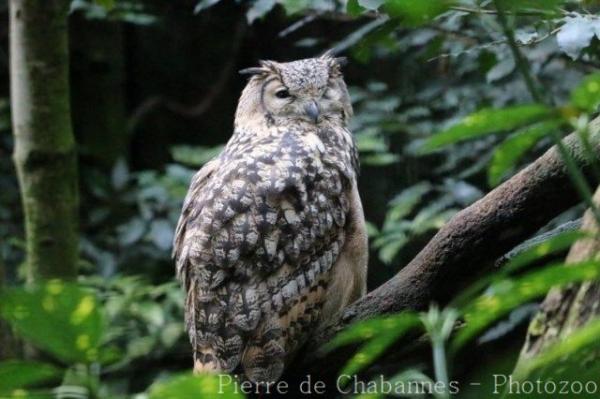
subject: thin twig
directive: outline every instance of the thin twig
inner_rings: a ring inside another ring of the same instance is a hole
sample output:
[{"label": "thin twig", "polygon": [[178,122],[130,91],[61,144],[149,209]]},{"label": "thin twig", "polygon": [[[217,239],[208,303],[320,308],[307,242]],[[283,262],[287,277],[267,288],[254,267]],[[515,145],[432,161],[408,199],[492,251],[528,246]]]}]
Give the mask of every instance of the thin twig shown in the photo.
[{"label": "thin twig", "polygon": [[[496,10],[481,8],[473,8],[458,6],[454,6],[449,8],[452,10],[474,14],[498,15],[500,12]],[[525,11],[521,11],[517,12],[505,13],[508,14],[522,16],[537,16],[546,15],[547,13],[543,11],[529,10]]]},{"label": "thin twig", "polygon": [[349,35],[343,40],[339,42],[331,49],[331,53],[335,55],[340,53],[353,46],[365,37],[366,35],[375,30],[387,22],[390,19],[386,16],[379,18],[374,20],[367,23]]},{"label": "thin twig", "polygon": [[279,31],[278,37],[281,38],[285,37],[290,34],[303,27],[316,19],[320,15],[316,14],[309,14],[294,23],[285,29],[280,32]]},{"label": "thin twig", "polygon": [[[431,58],[427,59],[427,62],[431,62],[441,58],[455,57],[475,51],[485,49],[496,46],[506,44],[508,39],[501,39],[486,43],[478,44],[470,48],[452,53],[443,53]],[[535,39],[526,42],[522,41],[517,41],[517,46],[524,47],[534,46],[555,35],[561,28],[557,28]],[[457,39],[463,36],[465,43],[470,38],[476,41],[476,37],[467,35],[454,31],[445,29],[441,29],[435,26],[431,26],[431,29],[445,33],[448,35],[456,36]]]},{"label": "thin twig", "polygon": [[528,90],[533,100],[540,103],[544,103],[543,98],[538,90],[538,89],[530,72],[529,63],[522,55],[515,40],[514,31],[509,27],[507,19],[501,4],[499,0],[494,0],[497,10],[497,17],[507,41],[509,47],[514,57],[516,66],[523,77]]}]

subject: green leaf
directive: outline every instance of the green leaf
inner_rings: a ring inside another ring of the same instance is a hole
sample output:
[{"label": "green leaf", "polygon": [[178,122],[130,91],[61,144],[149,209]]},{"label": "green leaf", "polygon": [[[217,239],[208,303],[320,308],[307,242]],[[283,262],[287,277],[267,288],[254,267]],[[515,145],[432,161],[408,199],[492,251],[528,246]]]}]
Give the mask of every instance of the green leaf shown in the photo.
[{"label": "green leaf", "polygon": [[571,104],[583,111],[591,113],[596,111],[600,105],[600,73],[595,73],[584,78],[582,83],[578,87],[574,89],[571,95]]},{"label": "green leaf", "polygon": [[448,10],[455,2],[451,0],[428,0],[424,1],[406,0],[385,0],[384,11],[391,17],[401,19],[404,25],[412,27],[422,25],[433,20],[434,18]]},{"label": "green leaf", "polygon": [[174,227],[169,220],[165,219],[157,219],[152,222],[150,229],[149,236],[153,243],[159,248],[164,251],[170,250],[172,243],[172,238],[174,234]]},{"label": "green leaf", "polygon": [[366,10],[362,7],[361,7],[358,0],[348,0],[347,4],[346,5],[346,13],[350,15],[351,16],[358,16],[364,12]]},{"label": "green leaf", "polygon": [[358,0],[358,4],[365,9],[371,11],[375,11],[379,9],[385,2],[385,0]]},{"label": "green leaf", "polygon": [[[390,395],[383,393],[390,390],[384,385],[386,381],[391,387],[422,387],[433,386],[436,382],[417,369],[409,369],[403,371],[387,380],[377,379],[369,382],[368,386],[375,386],[378,388],[371,390],[376,393],[371,393],[368,388],[367,393],[363,393],[357,396],[351,396],[357,399],[375,399],[393,397]],[[423,392],[426,390],[417,388],[417,389],[412,390],[415,395],[409,396],[399,394],[398,397],[409,397],[417,399],[423,398],[425,394],[416,396],[416,392]],[[411,388],[403,389],[400,392],[405,392],[407,395],[411,393]],[[343,378],[340,377],[340,381],[344,383]]]},{"label": "green leaf", "polygon": [[367,235],[371,238],[376,236],[381,233],[379,231],[379,230],[375,224],[371,222],[367,221],[366,222],[366,227]]},{"label": "green leaf", "polygon": [[515,12],[529,10],[536,10],[545,11],[556,10],[561,4],[565,3],[565,0],[499,0],[503,9],[508,10]]},{"label": "green leaf", "polygon": [[339,373],[341,375],[354,375],[371,364],[388,348],[398,339],[403,331],[399,331],[398,336],[394,333],[378,336],[370,340],[361,347],[347,362],[343,368]]},{"label": "green leaf", "polygon": [[44,383],[59,378],[63,371],[49,364],[38,362],[13,360],[0,363],[0,395],[6,394],[18,389],[26,388],[31,385]]},{"label": "green leaf", "polygon": [[99,356],[99,347],[104,325],[97,301],[94,295],[74,285],[57,280],[52,280],[44,284],[27,289],[21,288],[9,289],[0,294],[0,314],[16,329],[19,334],[30,341],[35,345],[51,353],[65,362],[89,362],[96,361]]},{"label": "green leaf", "polygon": [[108,11],[112,10],[115,6],[116,2],[116,0],[94,0],[95,3],[101,6],[107,10]]},{"label": "green leaf", "polygon": [[549,118],[552,114],[552,110],[542,105],[536,104],[531,104],[527,105],[520,105],[499,109],[495,109],[489,108],[481,110],[466,117],[460,122],[446,130],[433,136],[424,143],[422,150],[424,152],[430,151],[444,146],[462,141],[475,138],[494,133],[510,131],[524,125],[529,124]]},{"label": "green leaf", "polygon": [[438,341],[443,342],[447,341],[451,334],[458,316],[458,312],[454,309],[450,308],[443,309],[442,311],[435,305],[431,305],[428,311],[420,313],[420,317],[426,331],[429,335],[432,342]]},{"label": "green leaf", "polygon": [[421,203],[424,196],[433,190],[431,183],[425,181],[414,185],[405,189],[398,195],[391,200],[390,204],[392,208],[389,212],[389,219],[395,221],[405,218],[410,214],[419,203]]},{"label": "green leaf", "polygon": [[370,339],[379,334],[383,334],[398,329],[407,328],[419,324],[419,314],[411,312],[404,312],[396,315],[377,317],[362,321],[357,322],[349,326],[337,334],[333,339],[323,346],[322,350],[327,352],[342,346]]},{"label": "green leaf", "polygon": [[559,253],[568,249],[578,240],[592,236],[587,232],[579,230],[572,231],[566,231],[537,244],[526,250],[518,254],[502,267],[502,272],[505,276],[521,269],[526,266],[551,254]]},{"label": "green leaf", "polygon": [[126,160],[121,157],[115,164],[112,170],[111,175],[111,182],[113,187],[117,190],[122,190],[127,184],[130,178],[130,174],[128,166]]},{"label": "green leaf", "polygon": [[219,3],[222,0],[200,0],[196,5],[194,9],[194,13],[198,13]]},{"label": "green leaf", "polygon": [[346,4],[346,13],[352,17],[356,17],[366,11],[376,11],[386,0],[349,0]]},{"label": "green leaf", "polygon": [[459,294],[451,303],[450,307],[464,307],[477,295],[481,294],[485,288],[494,282],[498,282],[512,274],[520,270],[534,262],[540,260],[549,255],[554,254],[567,249],[573,245],[577,240],[589,236],[589,234],[579,230],[573,231],[566,231],[536,244],[515,256],[502,266],[500,271],[482,278],[477,281]]},{"label": "green leaf", "polygon": [[399,162],[400,158],[397,154],[387,153],[378,153],[374,154],[363,156],[361,160],[363,164],[374,167],[379,166],[385,166],[393,164]]},{"label": "green leaf", "polygon": [[185,164],[185,165],[198,167],[203,165],[219,154],[223,150],[224,146],[220,145],[214,147],[198,146],[179,145],[171,148],[171,154],[175,161]]},{"label": "green leaf", "polygon": [[400,251],[407,243],[409,239],[406,233],[402,232],[398,232],[388,237],[386,236],[387,242],[381,246],[378,252],[379,258],[385,265],[390,265],[396,256]]},{"label": "green leaf", "polygon": [[185,399],[189,398],[200,399],[211,399],[215,398],[230,399],[244,398],[240,392],[234,389],[235,378],[226,374],[218,375],[211,374],[197,375],[184,374],[153,384],[150,388],[149,399]]},{"label": "green leaf", "polygon": [[355,374],[370,364],[400,337],[409,331],[421,325],[420,319],[418,314],[410,312],[404,312],[399,314],[390,316],[380,317],[358,322],[350,326],[341,332],[332,340],[323,347],[323,351],[330,351],[341,346],[363,341],[367,341],[353,356],[346,364],[340,374]]},{"label": "green leaf", "polygon": [[376,131],[369,130],[356,135],[356,144],[360,152],[386,152],[390,146],[386,142],[383,136]]},{"label": "green leaf", "polygon": [[279,2],[284,8],[288,16],[289,15],[293,15],[301,12],[305,10],[316,9],[320,9],[327,8],[329,2],[318,1],[312,0],[279,0]]},{"label": "green leaf", "polygon": [[276,4],[276,0],[256,0],[247,11],[246,16],[248,24],[252,24],[256,19],[260,19],[273,9]]},{"label": "green leaf", "polygon": [[539,271],[532,272],[516,279],[506,279],[493,283],[486,292],[471,303],[467,304],[462,310],[467,325],[458,333],[452,343],[452,347],[455,351],[496,320],[522,304],[546,294],[553,287],[588,280],[594,280],[600,278],[600,261],[587,261],[575,264],[559,264],[547,267]]},{"label": "green leaf", "polygon": [[488,168],[488,183],[493,187],[499,184],[504,176],[515,167],[517,163],[527,151],[531,148],[542,138],[547,135],[552,131],[558,128],[560,122],[554,121],[547,121],[522,129],[506,139],[495,149],[493,157]]}]

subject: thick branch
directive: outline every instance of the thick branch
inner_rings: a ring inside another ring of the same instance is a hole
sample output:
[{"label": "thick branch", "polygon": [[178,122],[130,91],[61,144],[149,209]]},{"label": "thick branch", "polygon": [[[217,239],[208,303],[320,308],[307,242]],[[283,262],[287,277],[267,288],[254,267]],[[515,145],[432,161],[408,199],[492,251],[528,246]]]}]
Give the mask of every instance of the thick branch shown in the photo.
[{"label": "thick branch", "polygon": [[[493,264],[495,260],[527,238],[557,215],[580,201],[557,149],[553,147],[532,164],[472,205],[459,213],[447,223],[412,261],[390,280],[347,308],[340,319],[334,322],[315,336],[304,353],[312,354],[339,331],[351,323],[377,315],[405,310],[422,310],[432,301],[444,303],[463,286]],[[590,164],[576,135],[572,134],[563,140],[581,170],[589,172]],[[325,363],[340,367],[347,353],[336,353],[325,361],[312,362],[311,356],[304,358],[303,370],[310,370],[313,363],[317,370]],[[596,151],[600,151],[600,116],[590,124],[590,140]]]}]

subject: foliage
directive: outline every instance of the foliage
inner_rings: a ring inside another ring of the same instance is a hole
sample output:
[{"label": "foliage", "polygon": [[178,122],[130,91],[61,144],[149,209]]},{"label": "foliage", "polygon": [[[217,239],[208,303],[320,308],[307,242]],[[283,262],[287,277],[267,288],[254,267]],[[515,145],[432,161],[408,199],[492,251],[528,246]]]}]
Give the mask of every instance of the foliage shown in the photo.
[{"label": "foliage", "polygon": [[529,273],[517,279],[506,278],[492,284],[487,288],[486,292],[462,309],[467,326],[457,334],[452,346],[456,349],[463,345],[474,336],[479,333],[491,323],[522,304],[545,295],[553,287],[558,287],[577,282],[589,280],[597,280],[600,276],[600,261],[587,261],[571,265],[560,264],[548,266],[542,270]]},{"label": "foliage", "polygon": [[[445,224],[461,207],[478,199],[483,194],[478,189],[465,182],[448,179],[443,184],[434,186],[428,182],[419,183],[404,190],[389,202],[389,209],[386,215],[381,231],[375,230],[372,234],[374,238],[372,244],[373,248],[377,249],[380,260],[386,264],[392,263],[396,255],[409,243],[411,238],[422,236],[431,231],[435,231]],[[418,205],[424,202],[426,197],[436,196],[432,202],[418,209]],[[410,214],[415,217],[409,218]]]},{"label": "foliage", "polygon": [[433,136],[424,143],[423,147],[426,151],[450,144],[488,134],[505,131],[511,131],[521,126],[542,120],[547,119],[551,114],[550,110],[543,106],[534,104],[532,105],[522,105],[501,109],[484,109],[465,117],[462,121],[448,129]]},{"label": "foliage", "polygon": [[83,284],[97,292],[100,298],[100,303],[109,327],[105,335],[105,344],[114,347],[119,356],[115,358],[110,366],[111,371],[125,370],[136,361],[159,359],[187,347],[187,339],[184,335],[182,318],[184,298],[177,282],[169,282],[161,284],[151,284],[139,277],[131,277],[123,276],[106,279],[92,276],[83,280]]},{"label": "foliage", "polygon": [[509,170],[513,169],[516,163],[526,151],[535,145],[540,140],[549,136],[559,128],[561,121],[565,123],[582,113],[596,111],[600,102],[600,75],[593,74],[586,77],[571,93],[571,102],[561,108],[552,110],[542,105],[523,105],[499,109],[485,109],[472,114],[450,128],[433,136],[424,143],[423,150],[428,151],[443,146],[480,136],[500,132],[512,131],[519,127],[523,128],[498,146],[488,169],[488,177],[490,184],[495,185],[499,183],[500,179]]},{"label": "foliage", "polygon": [[419,326],[419,319],[417,314],[408,312],[388,317],[374,318],[357,323],[355,323],[352,327],[338,334],[331,342],[327,344],[324,350],[328,351],[341,346],[362,341],[365,341],[364,345],[357,351],[340,372],[340,374],[352,375],[357,373],[370,364],[379,356],[385,352],[397,339]]},{"label": "foliage", "polygon": [[50,380],[57,379],[60,375],[60,370],[51,365],[37,362],[12,360],[0,363],[0,395],[9,395],[15,390],[25,388],[29,386],[46,382]]},{"label": "foliage", "polygon": [[[101,363],[107,359],[106,352],[100,347],[105,330],[102,314],[94,294],[75,285],[56,280],[52,280],[44,284],[28,288],[13,288],[4,290],[0,296],[1,300],[0,315],[22,336],[32,343],[66,364],[82,363],[87,365],[99,362]],[[13,381],[4,389],[26,388],[29,384],[55,378],[59,370],[51,364],[37,364],[37,369],[33,372],[31,363],[23,362],[0,363],[0,368],[6,372],[18,375],[19,379]]]},{"label": "foliage", "polygon": [[[384,207],[369,207],[371,245],[382,263],[397,266],[459,210],[471,204],[574,127],[584,139],[589,119],[597,112],[600,101],[600,79],[597,73],[599,25],[594,4],[586,10],[579,1],[499,0],[495,1],[321,0],[316,1],[260,0],[237,2],[252,31],[245,40],[267,41],[274,51],[280,44],[264,32],[288,26],[286,56],[321,53],[328,48],[351,56],[348,74],[355,111],[352,126],[361,155],[363,182],[380,182],[384,189],[362,196],[385,198]],[[81,392],[97,397],[189,397],[201,394],[214,398],[215,378],[207,376],[196,378],[179,374],[191,361],[182,319],[183,294],[177,283],[172,281],[171,240],[185,193],[193,172],[221,150],[223,136],[189,138],[194,145],[182,144],[181,136],[165,145],[170,161],[142,169],[126,155],[108,172],[82,160],[80,171],[82,187],[82,275],[78,285],[55,282],[28,289],[12,288],[2,291],[0,312],[26,341],[44,352],[43,363],[9,361],[0,363],[0,396]],[[455,356],[481,346],[486,333],[545,294],[550,287],[598,278],[599,264],[592,260],[568,267],[560,262],[546,263],[547,256],[559,257],[582,234],[570,233],[546,240],[512,259],[497,272],[479,280],[442,311],[434,307],[424,314],[409,312],[361,321],[343,332],[325,348],[329,351],[349,344],[359,348],[343,370],[344,374],[363,373],[400,339],[426,333],[431,343],[433,356],[392,372],[388,382],[447,380],[456,371]],[[221,18],[220,12],[233,10],[233,2],[206,0],[189,2],[188,20],[173,12],[184,6],[152,0],[73,0],[70,11],[98,21],[128,22],[128,40],[144,36],[143,46],[177,24],[175,45],[187,31],[178,28]],[[13,147],[8,132],[10,118],[7,100],[0,103],[0,255],[8,267],[10,285],[17,286],[23,281],[15,270],[22,260],[22,231],[16,183],[9,155]],[[596,351],[597,323],[581,330],[526,368],[538,377],[577,371],[577,356]],[[522,62],[515,58],[515,50],[499,21],[497,5],[505,14]],[[187,73],[170,56],[160,59],[176,77]],[[543,94],[542,103],[533,103],[526,76]],[[161,114],[152,130],[171,132],[168,118]],[[164,85],[185,93],[182,83],[169,77]],[[146,96],[159,86],[156,82],[144,82]],[[245,51],[244,59],[258,57],[258,51]],[[132,69],[146,61],[133,58]],[[192,90],[205,92],[202,81]],[[382,273],[374,262],[373,274]],[[143,371],[130,378],[133,369]],[[518,328],[519,321],[507,328]]]},{"label": "foliage", "polygon": [[53,280],[41,286],[26,290],[17,288],[8,290],[2,293],[0,313],[23,336],[36,345],[46,350],[65,362],[81,362],[85,363],[100,360],[99,348],[104,326],[97,302],[93,294],[85,292],[76,287],[69,285],[57,280]]},{"label": "foliage", "polygon": [[174,377],[167,381],[163,382],[159,382],[151,387],[149,399],[171,399],[190,398],[209,399],[217,397],[227,399],[243,398],[244,395],[235,390],[232,384],[220,384],[220,376],[208,374],[199,376],[185,375]]},{"label": "foliage", "polygon": [[[418,331],[417,327],[422,323],[421,330],[426,332],[432,345],[435,381],[440,381],[448,385],[448,366],[445,353],[445,342],[451,338],[451,353],[454,357],[474,337],[481,334],[496,321],[521,305],[544,295],[553,287],[559,287],[582,281],[600,280],[600,262],[592,260],[567,265],[563,263],[547,265],[539,270],[522,274],[518,273],[523,267],[554,252],[567,247],[577,239],[582,237],[582,233],[576,232],[559,235],[537,245],[516,257],[503,270],[492,276],[475,283],[454,305],[442,311],[433,305],[428,312],[419,317],[415,313],[406,311],[396,315],[371,319],[355,323],[337,335],[324,349],[330,350],[339,346],[364,342],[361,347],[341,370],[339,374],[352,374],[365,368],[371,364],[409,330]],[[549,351],[548,355],[535,360],[523,367],[528,371],[522,373],[529,378],[544,369],[545,376],[553,376],[555,372],[566,376],[564,367],[555,366],[555,359],[562,358],[569,364],[571,373],[576,371],[571,355],[585,345],[591,344],[593,333],[585,329]],[[453,332],[458,315],[465,324]],[[597,332],[597,325],[589,327]],[[576,374],[570,374],[571,381]],[[413,368],[405,372],[414,372]],[[538,370],[531,374],[531,370]]]},{"label": "foliage", "polygon": [[[172,346],[182,334],[182,320],[171,321],[165,320],[164,312],[168,311],[170,306],[177,307],[175,314],[181,315],[183,299],[169,284],[157,287],[144,285],[134,279],[122,278],[109,285],[100,281],[88,281],[84,287],[56,280],[31,288],[14,288],[2,291],[0,313],[21,336],[61,361],[56,365],[49,363],[18,361],[0,362],[0,395],[8,394],[17,396],[23,392],[34,397],[48,393],[48,389],[39,387],[62,380],[62,384],[53,390],[57,393],[76,389],[81,390],[84,395],[112,397],[110,385],[100,386],[100,374],[93,369],[104,368],[103,375],[131,369],[133,360],[143,358],[146,362],[153,356],[161,356],[160,349]],[[233,392],[232,386],[219,387],[216,376],[196,377],[176,376],[170,379],[162,380],[150,387],[149,398],[180,398],[192,396],[211,398],[220,390],[231,393],[231,397],[242,397]],[[176,299],[159,300],[166,295],[177,295]],[[96,300],[96,291],[106,298],[102,301]],[[91,283],[95,283],[95,290],[90,290]],[[155,342],[157,337],[161,339],[161,343]]]},{"label": "foliage", "polygon": [[90,263],[104,276],[111,276],[118,270],[128,269],[139,273],[152,270],[157,270],[156,265],[166,266],[170,261],[170,252],[172,239],[182,202],[193,171],[177,164],[168,165],[163,173],[151,170],[131,173],[124,162],[120,162],[115,165],[110,176],[103,175],[94,171],[90,172],[90,178],[85,180],[91,184],[90,191],[92,195],[89,200],[93,206],[93,210],[87,219],[89,225],[85,228],[96,232],[83,240],[83,253]]}]

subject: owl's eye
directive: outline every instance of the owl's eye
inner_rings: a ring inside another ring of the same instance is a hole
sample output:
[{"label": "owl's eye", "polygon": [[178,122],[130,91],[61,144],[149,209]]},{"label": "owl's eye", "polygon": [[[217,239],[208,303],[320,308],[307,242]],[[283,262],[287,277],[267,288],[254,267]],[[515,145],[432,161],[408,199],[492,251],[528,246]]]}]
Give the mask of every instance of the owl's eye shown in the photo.
[{"label": "owl's eye", "polygon": [[290,96],[290,94],[288,90],[284,89],[280,90],[278,90],[275,94],[275,96],[281,99],[289,98]]}]

